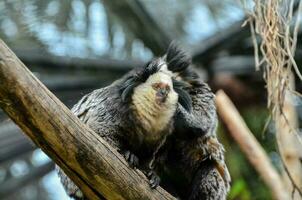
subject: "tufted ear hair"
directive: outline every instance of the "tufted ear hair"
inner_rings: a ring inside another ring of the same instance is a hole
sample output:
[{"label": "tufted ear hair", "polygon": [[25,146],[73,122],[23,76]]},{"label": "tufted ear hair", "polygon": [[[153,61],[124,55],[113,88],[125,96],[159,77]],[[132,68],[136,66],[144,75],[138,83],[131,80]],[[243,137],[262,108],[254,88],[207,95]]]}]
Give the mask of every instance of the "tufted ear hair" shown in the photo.
[{"label": "tufted ear hair", "polygon": [[145,82],[148,78],[151,75],[157,72],[158,71],[160,66],[159,65],[159,60],[160,59],[157,58],[153,59],[144,66],[142,70],[141,70],[137,73],[137,77],[139,78],[141,82]]},{"label": "tufted ear hair", "polygon": [[179,48],[176,44],[172,42],[169,46],[167,52],[165,56],[168,67],[169,70],[173,72],[179,72],[184,70],[189,67],[189,66],[191,63],[191,58],[186,52]]},{"label": "tufted ear hair", "polygon": [[120,89],[121,94],[121,98],[123,102],[127,102],[129,101],[135,87],[136,87],[140,84],[139,80],[138,82],[135,76],[132,76],[130,77],[125,81]]},{"label": "tufted ear hair", "polygon": [[189,86],[188,85],[187,83],[173,79],[173,87],[176,93],[178,93],[179,103],[189,112],[191,112],[192,108],[192,100],[190,94],[184,89]]},{"label": "tufted ear hair", "polygon": [[120,90],[121,94],[121,98],[123,102],[127,102],[129,101],[135,87],[136,87],[147,80],[149,76],[157,72],[159,68],[160,61],[157,57],[157,59],[154,59],[147,63],[142,67],[137,68],[134,70],[132,75],[126,78],[126,79],[121,85]]},{"label": "tufted ear hair", "polygon": [[191,85],[197,86],[197,87],[202,85],[202,83],[200,79],[198,74],[191,68],[187,68],[187,69],[179,73],[179,75],[182,79],[184,81],[190,84]]}]

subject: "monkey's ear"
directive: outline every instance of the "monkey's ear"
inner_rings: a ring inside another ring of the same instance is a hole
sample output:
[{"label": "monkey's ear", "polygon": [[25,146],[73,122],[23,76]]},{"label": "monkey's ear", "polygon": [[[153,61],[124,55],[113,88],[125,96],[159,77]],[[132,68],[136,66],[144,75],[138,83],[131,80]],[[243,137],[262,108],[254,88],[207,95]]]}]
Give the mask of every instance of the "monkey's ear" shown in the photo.
[{"label": "monkey's ear", "polygon": [[191,85],[197,86],[197,87],[203,84],[202,83],[202,82],[198,74],[193,70],[191,69],[193,68],[188,68],[188,69],[183,71],[179,73],[179,75],[182,79],[184,81],[190,84]]},{"label": "monkey's ear", "polygon": [[173,78],[173,87],[176,93],[178,93],[178,100],[181,105],[189,112],[191,112],[192,108],[192,100],[190,94],[187,92],[185,88],[187,88],[189,85],[187,83],[180,81],[174,80]]},{"label": "monkey's ear", "polygon": [[174,88],[189,88],[190,86],[190,84],[184,81],[180,81],[175,79],[172,79],[173,87]]},{"label": "monkey's ear", "polygon": [[178,100],[181,105],[189,112],[191,112],[192,108],[192,101],[190,96],[188,92],[182,89],[181,89],[178,88],[174,90],[178,93],[179,97],[178,96],[179,100]]},{"label": "monkey's ear", "polygon": [[179,72],[184,70],[189,67],[189,66],[191,63],[191,57],[189,56],[181,49],[174,43],[172,42],[168,48],[166,55],[166,60],[168,67],[169,70],[173,72]]},{"label": "monkey's ear", "polygon": [[121,93],[121,98],[123,102],[128,102],[132,94],[135,87],[139,85],[139,82],[136,81],[135,77],[131,77],[129,78],[128,78],[120,89]]}]

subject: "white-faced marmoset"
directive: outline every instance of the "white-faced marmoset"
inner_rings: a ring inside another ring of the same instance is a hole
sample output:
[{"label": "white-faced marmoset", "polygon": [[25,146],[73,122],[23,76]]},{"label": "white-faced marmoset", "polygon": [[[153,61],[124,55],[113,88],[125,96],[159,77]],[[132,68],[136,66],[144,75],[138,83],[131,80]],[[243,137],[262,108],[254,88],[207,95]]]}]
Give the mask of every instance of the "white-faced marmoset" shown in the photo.
[{"label": "white-faced marmoset", "polygon": [[[124,155],[130,166],[140,168],[149,178],[151,187],[156,187],[162,178],[161,185],[171,193],[183,199],[225,199],[229,186],[230,178],[224,162],[223,147],[217,140],[215,135],[217,120],[216,111],[214,103],[214,95],[206,84],[202,82],[194,70],[190,67],[191,59],[185,53],[172,44],[163,57],[153,59],[144,66],[132,70],[123,77],[106,87],[94,91],[86,95],[73,107],[72,111],[85,123],[120,152]],[[78,187],[66,176],[62,170],[58,168],[60,177],[67,194],[77,199],[85,199]]]}]

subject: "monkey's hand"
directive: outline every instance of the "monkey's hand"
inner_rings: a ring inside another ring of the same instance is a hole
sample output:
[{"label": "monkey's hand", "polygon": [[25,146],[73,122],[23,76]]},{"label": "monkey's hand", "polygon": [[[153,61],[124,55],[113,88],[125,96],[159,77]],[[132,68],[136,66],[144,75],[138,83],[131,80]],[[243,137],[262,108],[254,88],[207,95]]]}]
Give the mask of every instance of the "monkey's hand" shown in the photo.
[{"label": "monkey's hand", "polygon": [[183,138],[194,138],[206,135],[210,136],[216,133],[215,132],[217,122],[216,107],[215,109],[214,97],[215,97],[206,83],[201,82],[197,85],[189,87],[191,88],[186,88],[186,90],[190,95],[192,102],[192,109],[189,111],[180,104],[178,104],[178,109],[175,118],[175,124],[176,132],[180,134],[179,136]]},{"label": "monkey's hand", "polygon": [[144,172],[147,177],[149,181],[149,183],[152,189],[154,189],[158,186],[160,182],[160,178],[156,173],[154,170],[149,170],[146,172],[145,170]]},{"label": "monkey's hand", "polygon": [[[142,171],[148,179],[149,181],[150,186],[153,190],[155,188],[159,185],[160,181],[160,178],[153,169],[152,169],[148,166],[149,167],[144,167],[143,166]],[[127,150],[123,152],[122,153],[129,164],[131,168],[135,168],[140,167],[139,164],[139,158],[134,154],[131,151]]]},{"label": "monkey's hand", "polygon": [[121,153],[124,155],[124,156],[126,160],[131,168],[134,168],[138,167],[139,163],[139,160],[137,156],[130,151],[128,150],[125,151]]}]

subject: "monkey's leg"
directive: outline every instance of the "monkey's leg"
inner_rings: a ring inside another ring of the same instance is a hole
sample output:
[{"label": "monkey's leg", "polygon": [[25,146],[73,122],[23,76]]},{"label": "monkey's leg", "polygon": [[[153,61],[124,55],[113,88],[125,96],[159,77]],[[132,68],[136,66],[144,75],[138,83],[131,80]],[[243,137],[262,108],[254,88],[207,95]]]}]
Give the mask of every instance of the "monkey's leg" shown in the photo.
[{"label": "monkey's leg", "polygon": [[229,187],[231,179],[227,168],[225,164],[224,157],[224,150],[222,146],[218,141],[216,137],[210,137],[198,141],[199,146],[195,145],[196,149],[195,150],[200,157],[205,159],[199,160],[195,160],[191,159],[193,161],[193,165],[197,166],[196,172],[192,178],[190,193],[189,198],[191,200],[199,199],[212,200],[222,200],[226,199],[227,194],[229,190]]}]

